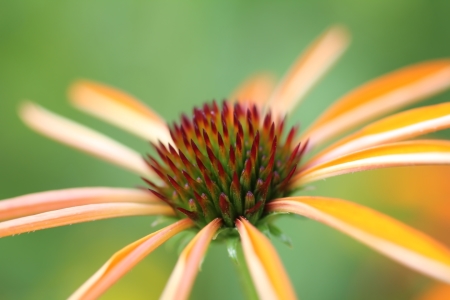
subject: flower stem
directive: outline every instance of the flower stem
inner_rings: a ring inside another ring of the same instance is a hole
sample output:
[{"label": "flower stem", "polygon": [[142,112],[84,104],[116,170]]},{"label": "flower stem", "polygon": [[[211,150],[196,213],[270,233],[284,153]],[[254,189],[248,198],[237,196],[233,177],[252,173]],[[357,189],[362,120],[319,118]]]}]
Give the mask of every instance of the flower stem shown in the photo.
[{"label": "flower stem", "polygon": [[256,300],[260,299],[259,298],[254,285],[251,277],[246,263],[243,255],[242,250],[239,250],[236,258],[232,260],[234,264],[236,270],[238,274],[239,282],[241,283],[241,287],[243,288],[245,296],[245,299]]}]

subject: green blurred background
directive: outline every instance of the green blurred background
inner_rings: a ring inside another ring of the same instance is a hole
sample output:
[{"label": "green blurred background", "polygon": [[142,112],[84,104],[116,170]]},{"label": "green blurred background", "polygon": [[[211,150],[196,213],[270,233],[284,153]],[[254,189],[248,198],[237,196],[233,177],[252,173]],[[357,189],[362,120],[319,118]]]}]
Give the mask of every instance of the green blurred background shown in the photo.
[{"label": "green blurred background", "polygon": [[[257,71],[271,70],[280,77],[302,49],[328,26],[338,23],[349,27],[353,37],[352,46],[336,66],[308,97],[303,106],[293,114],[291,121],[306,125],[336,98],[369,79],[405,65],[425,60],[450,56],[450,1],[418,0],[374,1],[339,0],[266,1],[44,1],[0,1],[0,198],[53,189],[84,186],[107,186],[130,187],[140,184],[139,177],[46,139],[27,129],[18,119],[16,111],[21,100],[31,99],[52,110],[91,126],[144,153],[149,149],[146,143],[121,131],[74,110],[67,104],[66,89],[77,78],[87,78],[110,84],[137,96],[169,120],[175,120],[181,113],[207,100],[225,98],[244,78]],[[94,222],[47,230],[0,239],[0,299],[61,299],[66,297],[94,272],[117,250],[154,230],[151,226],[153,218],[136,217]],[[434,282],[395,263],[347,237],[315,222],[288,218],[277,224],[293,239],[294,249],[274,242],[301,299],[409,299]],[[313,194],[351,199],[388,213],[437,237],[446,236],[418,220],[419,210],[396,204],[390,192],[396,185],[388,170],[333,178],[317,184]],[[149,256],[104,295],[104,299],[157,299],[176,261],[177,251],[170,243]],[[191,299],[243,299],[233,267],[222,244],[211,248],[195,283]],[[448,91],[424,103],[436,103],[450,99]],[[403,182],[402,188],[408,188],[408,182]],[[448,132],[435,136],[446,137]]]}]

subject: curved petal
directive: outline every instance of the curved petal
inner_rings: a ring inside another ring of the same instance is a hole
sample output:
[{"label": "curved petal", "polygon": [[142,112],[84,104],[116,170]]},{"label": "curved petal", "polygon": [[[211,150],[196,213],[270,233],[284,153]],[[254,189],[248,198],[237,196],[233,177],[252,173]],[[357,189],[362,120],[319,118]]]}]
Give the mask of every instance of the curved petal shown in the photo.
[{"label": "curved petal", "polygon": [[168,205],[156,205],[133,203],[103,203],[99,204],[91,204],[61,209],[38,214],[0,222],[0,237],[8,236],[32,231],[84,222],[117,217],[147,215],[174,215],[173,211]]},{"label": "curved petal", "polygon": [[420,100],[442,91],[450,86],[450,60],[437,60],[418,64],[407,67],[383,76],[371,81],[347,94],[330,107],[306,130],[301,139],[309,138],[310,142],[310,146],[316,146],[364,122],[366,122],[379,116]]},{"label": "curved petal", "polygon": [[443,284],[440,284],[436,285],[432,288],[416,299],[419,300],[446,300],[450,299],[450,285]]},{"label": "curved petal", "polygon": [[123,92],[108,86],[89,81],[80,81],[73,84],[69,92],[69,96],[73,105],[81,110],[86,112],[126,130],[146,140],[149,140],[155,143],[159,140],[165,143],[171,142],[171,137],[164,119],[162,118],[145,105],[133,97]]},{"label": "curved petal", "polygon": [[182,252],[172,273],[160,299],[163,300],[171,300],[176,299],[178,300],[187,299],[191,290],[197,273],[202,260],[210,242],[221,225],[221,219],[215,219],[203,228],[191,241]]},{"label": "curved petal", "polygon": [[20,115],[22,119],[29,127],[38,132],[57,141],[85,152],[127,169],[144,176],[153,176],[153,172],[146,164],[143,158],[133,150],[104,135],[70,120],[53,113],[33,103],[29,102],[22,105],[20,111]]},{"label": "curved petal", "polygon": [[240,235],[246,261],[258,294],[261,299],[296,299],[295,293],[291,285],[290,281],[278,256],[277,252],[266,237],[246,219],[242,218],[236,221],[236,225]]},{"label": "curved petal", "polygon": [[450,103],[444,103],[435,105],[413,109],[393,115],[373,123],[339,141],[318,154],[308,162],[307,166],[312,166],[356,151],[383,144],[409,139],[422,135],[450,127]]},{"label": "curved petal", "polygon": [[94,274],[76,291],[69,297],[69,300],[82,299],[86,300],[91,299],[96,299],[100,296],[110,287],[130,270],[145,257],[167,240],[180,232],[195,225],[190,219],[184,219],[177,222],[151,234],[129,245],[117,252]]},{"label": "curved petal", "polygon": [[247,79],[228,99],[232,102],[236,101],[240,103],[246,104],[248,103],[257,105],[259,107],[263,107],[269,98],[274,89],[275,82],[272,74],[262,73],[261,74],[257,74]]},{"label": "curved petal", "polygon": [[414,140],[389,144],[371,148],[350,154],[310,168],[303,171],[296,175],[292,182],[296,185],[300,185],[325,178],[343,174],[380,168],[421,165],[439,165],[450,164],[450,142],[438,140]]},{"label": "curved petal", "polygon": [[334,26],[329,29],[323,34],[301,54],[280,83],[271,97],[268,104],[274,112],[280,115],[288,114],[292,110],[334,63],[344,51],[349,43],[349,39],[347,31],[343,28],[338,26]]},{"label": "curved petal", "polygon": [[450,250],[428,236],[398,221],[371,209],[348,201],[337,199],[318,197],[290,197],[275,200],[267,205],[267,209],[270,211],[295,213],[318,221],[345,233],[350,236],[389,257],[409,267],[439,280],[450,283]]},{"label": "curved petal", "polygon": [[59,209],[83,205],[101,203],[126,202],[163,204],[163,202],[147,191],[143,190],[123,188],[101,187],[85,187],[83,188],[74,188],[41,192],[24,195],[0,201],[0,221],[16,218]]}]

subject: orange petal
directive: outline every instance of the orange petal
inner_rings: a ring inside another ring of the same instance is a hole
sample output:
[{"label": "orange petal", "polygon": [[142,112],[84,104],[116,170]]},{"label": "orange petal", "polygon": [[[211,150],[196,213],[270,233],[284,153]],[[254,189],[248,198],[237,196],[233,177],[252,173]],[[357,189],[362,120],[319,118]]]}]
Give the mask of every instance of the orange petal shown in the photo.
[{"label": "orange petal", "polygon": [[280,83],[271,97],[269,103],[272,110],[279,115],[283,115],[289,113],[302,99],[314,85],[326,72],[340,56],[347,47],[349,40],[348,34],[344,28],[336,26],[329,29],[323,34],[311,45],[299,57]]},{"label": "orange petal", "polygon": [[130,270],[146,256],[170,238],[182,231],[193,226],[193,222],[189,219],[184,219],[173,224],[151,234],[129,245],[117,252],[94,274],[76,291],[69,297],[69,300],[82,299],[96,299],[100,296],[110,287]]},{"label": "orange petal", "polygon": [[171,137],[166,124],[164,120],[148,107],[133,97],[123,92],[105,85],[88,81],[79,81],[72,85],[69,94],[73,105],[86,112],[126,130],[144,139],[154,142],[160,140],[164,143],[171,142]]},{"label": "orange petal", "polygon": [[339,141],[318,154],[308,162],[308,166],[312,166],[325,161],[347,154],[371,147],[392,142],[408,139],[450,127],[450,103],[444,103],[442,104],[434,105],[410,110],[393,115],[373,123]]},{"label": "orange petal", "polygon": [[290,281],[278,256],[277,252],[266,237],[246,219],[242,218],[236,221],[236,225],[240,235],[246,261],[258,294],[261,299],[296,299],[295,293],[291,285]]},{"label": "orange petal", "polygon": [[57,141],[100,158],[144,176],[153,176],[153,172],[146,164],[142,157],[133,150],[104,135],[70,120],[53,113],[31,102],[24,103],[20,110],[20,116],[25,123],[34,130],[44,135]]},{"label": "orange petal", "polygon": [[85,188],[77,188],[48,191],[24,195],[0,201],[0,220],[6,220],[59,209],[83,205],[101,203],[125,202],[142,203],[150,204],[148,203],[164,204],[161,201],[148,192],[143,190],[122,188],[100,187],[87,187]]},{"label": "orange petal", "polygon": [[418,298],[416,299],[419,300],[446,300],[450,299],[450,285],[443,284],[439,284],[437,285],[436,285]]},{"label": "orange petal", "polygon": [[357,204],[339,199],[316,197],[290,197],[276,200],[266,205],[269,211],[295,213],[316,220],[343,232],[389,257],[413,269],[450,284],[450,250],[441,244],[424,234],[398,221],[371,209]]},{"label": "orange petal", "polygon": [[294,184],[299,185],[337,175],[380,168],[421,165],[439,165],[450,164],[450,142],[438,140],[414,140],[389,144],[371,148],[350,154],[310,168],[306,169],[298,174],[293,180]]},{"label": "orange petal", "polygon": [[450,85],[450,60],[437,60],[414,65],[404,68],[371,81],[351,92],[340,99],[323,113],[304,134],[300,139],[310,138],[310,145],[318,145],[356,126],[382,115],[435,94],[449,87]]},{"label": "orange petal", "polygon": [[182,252],[167,284],[160,299],[163,300],[171,300],[175,299],[180,300],[188,298],[201,262],[211,240],[221,225],[221,219],[215,219],[203,228],[191,241]]},{"label": "orange petal", "polygon": [[240,86],[238,88],[229,99],[232,102],[238,101],[239,103],[246,104],[254,104],[259,107],[263,107],[267,101],[274,89],[274,79],[272,75],[264,73],[258,74],[249,78]]},{"label": "orange petal", "polygon": [[2,222],[0,222],[0,237],[12,235],[49,228],[84,222],[109,218],[144,215],[167,215],[171,216],[174,214],[172,209],[166,205],[156,205],[132,203],[102,203],[100,204],[91,204],[61,209],[23,217]]}]

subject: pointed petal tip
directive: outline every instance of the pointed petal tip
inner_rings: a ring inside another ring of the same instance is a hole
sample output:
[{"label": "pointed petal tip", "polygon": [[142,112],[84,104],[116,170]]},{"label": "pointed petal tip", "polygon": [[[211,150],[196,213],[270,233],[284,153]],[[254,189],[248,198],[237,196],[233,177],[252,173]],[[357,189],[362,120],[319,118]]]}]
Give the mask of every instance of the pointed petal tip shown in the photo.
[{"label": "pointed petal tip", "polygon": [[350,32],[346,26],[342,24],[335,24],[331,26],[326,30],[326,34],[333,36],[344,44],[349,44],[351,40],[351,36]]},{"label": "pointed petal tip", "polygon": [[273,91],[276,83],[275,77],[272,73],[266,72],[261,72],[251,76],[244,81],[233,93],[229,98],[229,102],[238,102],[242,104],[253,104],[259,107],[263,107],[266,103],[270,95]]},{"label": "pointed petal tip", "polygon": [[84,89],[91,89],[95,86],[95,82],[85,79],[77,79],[70,84],[67,90],[67,95],[69,100],[72,104],[76,104],[80,99],[82,99],[81,95]]},{"label": "pointed petal tip", "polygon": [[102,159],[142,175],[146,176],[153,177],[153,173],[147,166],[145,162],[137,152],[118,142],[94,130],[46,109],[32,102],[24,102],[19,108],[19,116],[28,127],[41,134],[54,140]]},{"label": "pointed petal tip", "polygon": [[275,114],[281,116],[290,113],[307,94],[318,81],[325,74],[344,52],[348,45],[350,39],[347,31],[344,26],[337,25],[329,28],[304,50],[296,60],[275,89],[268,102],[268,105]]},{"label": "pointed petal tip", "polygon": [[33,102],[29,100],[23,100],[18,106],[18,114],[21,119],[26,123],[34,116],[36,111],[44,108]]},{"label": "pointed petal tip", "polygon": [[120,90],[107,85],[92,81],[81,79],[72,84],[68,91],[70,102],[77,108],[96,117],[101,119],[140,137],[154,142],[161,140],[165,143],[171,143],[171,138],[164,119],[142,102],[133,96]]}]

